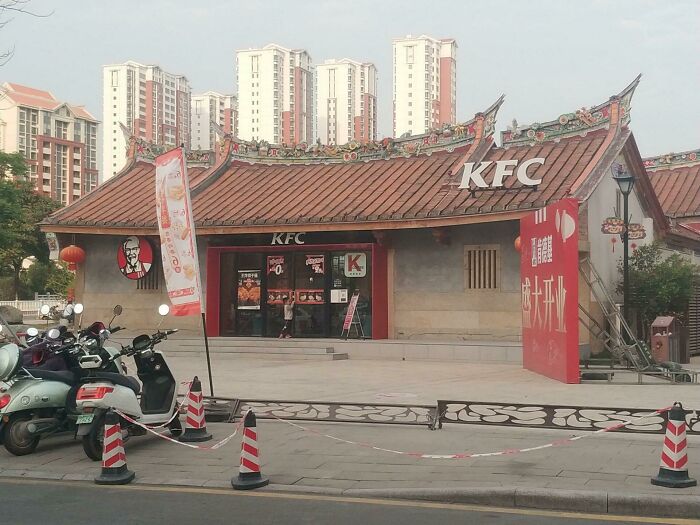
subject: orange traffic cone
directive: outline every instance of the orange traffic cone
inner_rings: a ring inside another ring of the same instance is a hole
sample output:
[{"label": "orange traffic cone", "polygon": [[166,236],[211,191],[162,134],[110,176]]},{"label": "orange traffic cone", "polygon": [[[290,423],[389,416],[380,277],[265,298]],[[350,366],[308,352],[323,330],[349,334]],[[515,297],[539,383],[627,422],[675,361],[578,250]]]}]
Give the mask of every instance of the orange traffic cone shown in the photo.
[{"label": "orange traffic cone", "polygon": [[240,458],[239,474],[231,480],[233,488],[239,490],[246,490],[258,488],[265,486],[269,484],[269,479],[261,474],[260,470],[259,451],[257,441],[256,418],[253,411],[249,410],[245,416]]},{"label": "orange traffic cone", "polygon": [[125,451],[123,447],[121,430],[118,415],[110,410],[105,414],[104,436],[103,453],[101,474],[94,478],[95,484],[116,485],[129,484],[135,477],[135,473],[127,468]]},{"label": "orange traffic cone", "polygon": [[698,485],[696,480],[689,477],[687,465],[688,461],[687,450],[686,429],[685,412],[680,402],[676,402],[669,412],[659,472],[656,477],[651,478],[651,484],[671,488],[684,488]]},{"label": "orange traffic cone", "polygon": [[195,375],[188,395],[185,431],[179,439],[182,442],[200,442],[207,441],[212,439],[212,435],[207,432],[201,383]]}]

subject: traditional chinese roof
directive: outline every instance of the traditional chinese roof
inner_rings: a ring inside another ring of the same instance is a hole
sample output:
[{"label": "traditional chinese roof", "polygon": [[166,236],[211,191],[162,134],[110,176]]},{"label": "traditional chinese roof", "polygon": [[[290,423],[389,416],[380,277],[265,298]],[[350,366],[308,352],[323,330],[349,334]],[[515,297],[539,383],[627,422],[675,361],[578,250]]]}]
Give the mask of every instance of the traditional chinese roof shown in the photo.
[{"label": "traditional chinese roof", "polygon": [[700,217],[700,150],[694,150],[681,153],[672,153],[655,157],[644,159],[644,164],[665,214],[673,218],[680,218]]},{"label": "traditional chinese roof", "polygon": [[641,74],[621,92],[608,100],[589,109],[583,107],[573,112],[560,115],[557,119],[542,123],[535,123],[520,127],[515,119],[507,131],[501,132],[501,143],[505,147],[528,145],[551,141],[556,142],[566,137],[579,136],[584,136],[590,132],[601,129],[608,129],[611,123],[613,103],[619,103],[619,122],[621,126],[627,125],[630,119],[631,101],[633,94],[641,78]]},{"label": "traditional chinese roof", "polygon": [[[200,234],[246,233],[271,232],[294,224],[301,231],[342,230],[381,230],[402,228],[435,227],[518,218],[528,211],[570,196],[585,201],[619,154],[633,139],[620,116],[624,114],[620,97],[610,100],[608,125],[582,133],[563,135],[557,139],[497,148],[492,138],[496,114],[502,98],[484,113],[480,113],[467,123],[422,135],[361,145],[285,147],[243,142],[226,135],[218,147],[216,164],[190,170],[195,221]],[[43,230],[70,233],[84,232],[157,234],[154,188],[155,168],[138,153],[138,140],[131,139],[133,164],[115,178],[74,204],[49,217],[43,224]],[[496,162],[501,160],[522,161],[538,157],[545,158],[544,164],[532,164],[527,171],[529,178],[542,180],[537,186],[525,186],[513,175],[505,178],[504,187],[496,190],[459,188],[466,163],[487,163],[481,173],[488,184],[494,180]],[[639,170],[645,174],[639,157]]]}]

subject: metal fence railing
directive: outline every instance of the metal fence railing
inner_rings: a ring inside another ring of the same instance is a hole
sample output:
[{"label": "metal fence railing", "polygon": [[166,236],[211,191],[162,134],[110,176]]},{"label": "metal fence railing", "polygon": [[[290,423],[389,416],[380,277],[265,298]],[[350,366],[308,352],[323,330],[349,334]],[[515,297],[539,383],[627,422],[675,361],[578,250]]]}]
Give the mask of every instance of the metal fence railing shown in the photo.
[{"label": "metal fence railing", "polygon": [[27,300],[5,301],[0,301],[0,306],[12,306],[22,311],[23,315],[26,319],[39,319],[39,309],[44,304],[51,306],[57,306],[64,302],[60,299],[53,299],[43,298],[38,300]]}]

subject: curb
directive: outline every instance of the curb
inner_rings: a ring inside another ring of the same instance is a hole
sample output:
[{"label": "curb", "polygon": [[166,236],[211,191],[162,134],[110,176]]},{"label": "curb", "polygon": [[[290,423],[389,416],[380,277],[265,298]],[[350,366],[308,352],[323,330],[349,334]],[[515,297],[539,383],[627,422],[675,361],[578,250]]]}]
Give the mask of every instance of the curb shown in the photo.
[{"label": "curb", "polygon": [[[700,514],[700,495],[662,495],[650,493],[622,493],[614,492],[511,487],[475,488],[418,488],[352,489],[299,485],[272,484],[256,492],[309,494],[333,497],[348,497],[405,500],[474,505],[498,508],[520,508],[632,516],[680,518],[698,518]],[[93,475],[73,474],[62,475],[50,472],[19,470],[0,470],[0,478],[39,479],[57,481],[92,481]],[[203,487],[229,489],[231,485],[227,482],[180,479],[137,477],[133,485]]]}]

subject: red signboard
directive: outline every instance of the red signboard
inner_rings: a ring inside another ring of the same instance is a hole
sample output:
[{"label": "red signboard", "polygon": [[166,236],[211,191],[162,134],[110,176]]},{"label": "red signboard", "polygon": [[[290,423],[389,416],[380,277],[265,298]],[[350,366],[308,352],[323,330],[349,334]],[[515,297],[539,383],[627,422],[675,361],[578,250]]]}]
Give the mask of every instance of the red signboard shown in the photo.
[{"label": "red signboard", "polygon": [[521,289],[523,364],[525,368],[566,383],[579,383],[578,287],[578,202],[574,199],[565,199],[521,218]]},{"label": "red signboard", "polygon": [[350,327],[351,327],[353,318],[356,310],[357,304],[359,297],[359,293],[354,293],[351,298],[346,314],[344,321],[343,327],[343,331],[349,331]]}]

